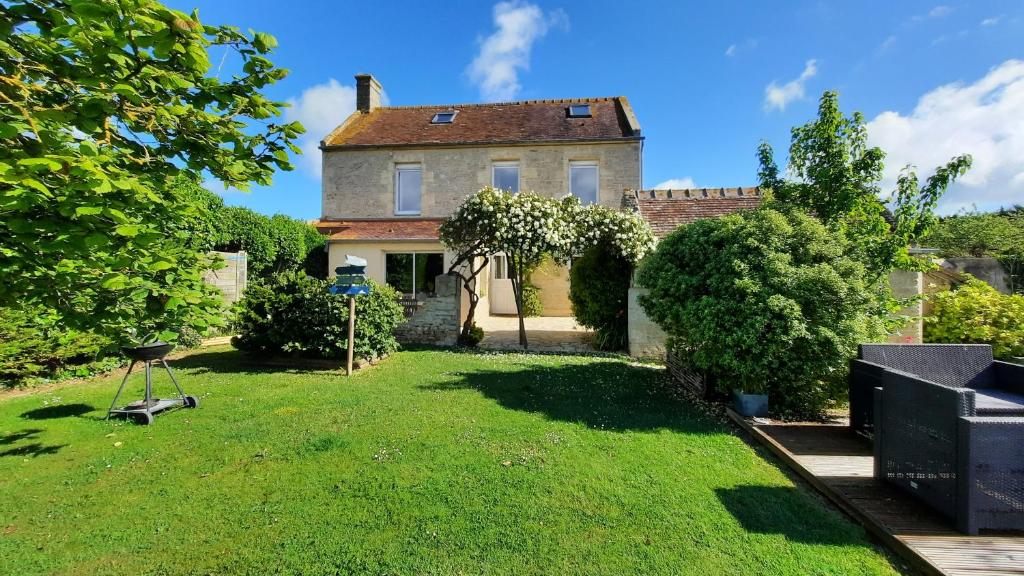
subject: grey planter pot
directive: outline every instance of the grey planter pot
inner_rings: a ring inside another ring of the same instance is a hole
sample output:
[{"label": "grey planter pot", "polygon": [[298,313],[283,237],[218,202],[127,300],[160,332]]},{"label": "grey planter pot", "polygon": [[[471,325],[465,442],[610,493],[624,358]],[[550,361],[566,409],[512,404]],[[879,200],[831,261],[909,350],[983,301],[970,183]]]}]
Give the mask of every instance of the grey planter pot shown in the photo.
[{"label": "grey planter pot", "polygon": [[748,394],[738,390],[733,390],[733,409],[742,416],[747,417],[766,417],[768,414],[768,394]]}]

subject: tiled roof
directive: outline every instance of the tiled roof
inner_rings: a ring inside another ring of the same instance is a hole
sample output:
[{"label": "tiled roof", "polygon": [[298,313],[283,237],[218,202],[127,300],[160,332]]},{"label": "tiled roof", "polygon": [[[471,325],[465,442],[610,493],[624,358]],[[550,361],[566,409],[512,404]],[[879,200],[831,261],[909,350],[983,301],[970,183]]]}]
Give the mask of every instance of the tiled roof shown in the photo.
[{"label": "tiled roof", "polygon": [[356,220],[319,220],[313,223],[315,227],[332,241],[439,241],[439,235],[438,229],[444,219],[415,219],[407,218],[405,219]]},{"label": "tiled roof", "polygon": [[656,236],[660,238],[666,236],[680,226],[705,218],[712,218],[729,214],[742,210],[756,208],[762,201],[757,187],[744,188],[711,188],[695,189],[627,191],[623,198],[623,207],[637,212],[652,228]]},{"label": "tiled roof", "polygon": [[[537,142],[626,140],[640,137],[640,127],[625,96],[587,99],[539,100],[500,103],[376,108],[368,113],[356,112],[324,139],[323,147],[357,147],[419,145],[486,144]],[[569,118],[567,111],[569,104],[590,103],[591,118]],[[451,124],[431,124],[434,114],[442,111],[459,111]]]}]

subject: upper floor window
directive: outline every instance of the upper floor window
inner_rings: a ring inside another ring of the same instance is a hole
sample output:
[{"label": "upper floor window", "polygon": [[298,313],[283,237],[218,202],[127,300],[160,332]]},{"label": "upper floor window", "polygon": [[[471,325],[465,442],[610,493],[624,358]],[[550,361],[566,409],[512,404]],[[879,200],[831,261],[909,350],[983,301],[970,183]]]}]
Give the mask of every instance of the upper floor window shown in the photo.
[{"label": "upper floor window", "polygon": [[585,104],[573,104],[568,107],[568,116],[572,118],[582,118],[591,117],[591,110],[589,104],[583,103]]},{"label": "upper floor window", "polygon": [[395,215],[403,215],[421,214],[421,168],[419,164],[397,164],[396,168],[395,185]]},{"label": "upper floor window", "polygon": [[518,162],[495,162],[492,167],[492,186],[497,189],[508,191],[515,193],[519,193],[519,166]]},{"label": "upper floor window", "polygon": [[445,112],[438,112],[432,117],[431,124],[450,124],[454,122],[454,119],[458,112],[456,111],[447,111]]},{"label": "upper floor window", "polygon": [[597,162],[591,161],[575,161],[570,163],[570,193],[578,198],[584,205],[598,202],[598,166]]}]

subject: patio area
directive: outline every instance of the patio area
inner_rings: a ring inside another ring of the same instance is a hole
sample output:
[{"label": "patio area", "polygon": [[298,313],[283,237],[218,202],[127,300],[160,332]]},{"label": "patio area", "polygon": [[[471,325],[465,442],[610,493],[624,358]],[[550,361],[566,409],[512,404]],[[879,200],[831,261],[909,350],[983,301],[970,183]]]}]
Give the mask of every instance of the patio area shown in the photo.
[{"label": "patio area", "polygon": [[[585,353],[596,351],[592,342],[593,332],[578,325],[573,317],[531,317],[525,319],[529,350],[540,352]],[[481,349],[498,350],[520,350],[518,320],[517,316],[483,316],[477,319],[477,324],[485,331],[485,337],[479,345]]]},{"label": "patio area", "polygon": [[1024,536],[993,534],[969,536],[957,532],[950,522],[919,501],[907,495],[892,485],[874,481],[872,446],[868,440],[853,433],[845,420],[822,423],[787,423],[747,420],[730,410],[729,414],[739,425],[774,453],[810,484],[923,573],[937,575],[1024,575]]}]

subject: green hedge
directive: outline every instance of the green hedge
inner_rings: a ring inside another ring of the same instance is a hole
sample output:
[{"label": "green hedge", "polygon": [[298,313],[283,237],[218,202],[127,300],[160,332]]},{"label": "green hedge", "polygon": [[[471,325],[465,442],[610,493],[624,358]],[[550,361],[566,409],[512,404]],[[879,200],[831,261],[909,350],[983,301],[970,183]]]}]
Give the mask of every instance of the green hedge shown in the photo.
[{"label": "green hedge", "polygon": [[948,343],[976,343],[992,345],[995,357],[1002,359],[1024,356],[1024,295],[1007,295],[1000,293],[985,282],[969,277],[966,283],[953,291],[937,293],[931,296],[932,311],[924,320],[924,337],[927,342]]},{"label": "green hedge", "polygon": [[601,350],[621,350],[626,348],[628,338],[627,303],[632,267],[611,245],[603,243],[589,248],[578,258],[573,261],[570,273],[570,297],[573,315],[580,324],[594,330],[596,334],[595,343]]},{"label": "green hedge", "polygon": [[16,386],[30,384],[34,381],[89,376],[119,366],[122,362],[111,339],[92,333],[62,329],[55,324],[45,309],[33,307],[23,310],[0,309],[0,383],[6,386]]},{"label": "green hedge", "polygon": [[[325,358],[342,358],[347,350],[347,332],[348,312],[347,297],[330,295],[327,281],[311,277],[299,272],[289,272],[275,275],[265,280],[251,284],[237,307],[236,321],[239,335],[233,342],[239,349],[264,354],[278,354]],[[390,287],[371,282],[372,295],[357,297],[355,343],[355,357],[367,358],[379,356],[398,350],[398,344],[394,336],[395,329],[404,319],[403,307],[398,303],[399,293]]]}]

